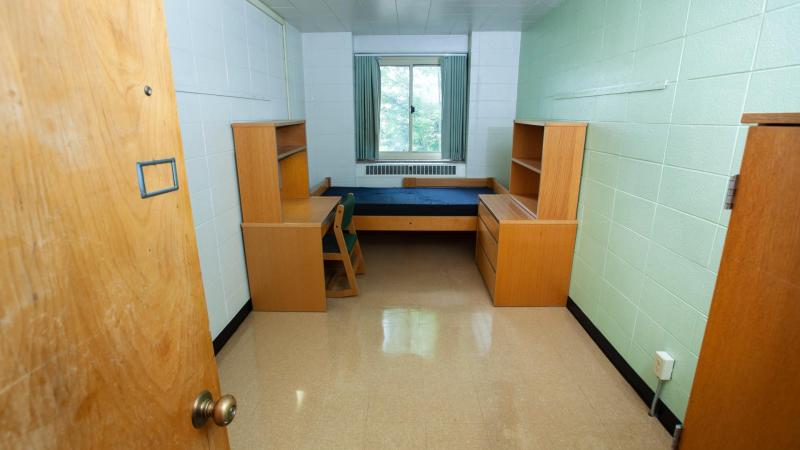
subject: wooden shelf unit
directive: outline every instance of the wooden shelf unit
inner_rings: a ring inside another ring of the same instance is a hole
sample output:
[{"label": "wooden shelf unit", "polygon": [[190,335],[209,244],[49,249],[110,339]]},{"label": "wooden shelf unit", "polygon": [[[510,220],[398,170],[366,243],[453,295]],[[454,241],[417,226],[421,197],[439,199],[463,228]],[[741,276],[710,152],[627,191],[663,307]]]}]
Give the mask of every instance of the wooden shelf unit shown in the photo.
[{"label": "wooden shelf unit", "polygon": [[515,121],[513,130],[512,159],[509,192],[539,219],[576,219],[577,200],[586,130],[586,124],[570,122]]},{"label": "wooden shelf unit", "polygon": [[577,204],[586,129],[586,123],[535,121],[515,121],[514,125],[510,174],[509,194],[480,196],[478,227],[476,249],[476,263],[489,290],[495,306],[565,306],[568,293],[577,224],[576,220]]},{"label": "wooden shelf unit", "polygon": [[529,196],[514,194],[510,196],[514,200],[528,211],[529,211],[533,218],[537,218],[535,213],[538,209],[538,198],[535,196]]},{"label": "wooden shelf unit", "polygon": [[305,123],[301,121],[282,122],[236,123],[232,125],[234,137],[243,222],[248,223],[281,223],[281,199],[309,198],[309,185],[305,131]]},{"label": "wooden shelf unit", "polygon": [[326,299],[322,247],[322,237],[330,226],[338,199],[334,197],[310,197],[305,121],[284,121],[280,122],[238,123],[232,124],[243,222],[242,227],[250,290],[254,309],[261,311],[326,311]]},{"label": "wooden shelf unit", "polygon": [[296,153],[307,150],[305,145],[300,146],[296,145],[284,145],[278,147],[277,152],[277,156],[278,160],[280,160],[295,154]]},{"label": "wooden shelf unit", "polygon": [[518,158],[512,157],[512,162],[520,165],[532,171],[537,173],[541,173],[541,159],[525,158]]}]

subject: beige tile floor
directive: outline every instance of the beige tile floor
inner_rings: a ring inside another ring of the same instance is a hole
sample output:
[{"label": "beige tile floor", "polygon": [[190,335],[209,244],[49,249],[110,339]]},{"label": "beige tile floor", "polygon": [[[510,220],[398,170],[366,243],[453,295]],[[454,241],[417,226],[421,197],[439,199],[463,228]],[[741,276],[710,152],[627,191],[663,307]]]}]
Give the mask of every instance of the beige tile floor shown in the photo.
[{"label": "beige tile floor", "polygon": [[362,293],[358,297],[330,300],[328,313],[251,313],[217,358],[223,391],[234,394],[240,403],[237,418],[229,429],[232,449],[359,449],[515,449],[608,448],[641,449],[669,448],[669,434],[648,414],[645,406],[565,308],[493,308],[473,261],[474,237],[466,235],[361,235],[368,272],[359,278]]}]

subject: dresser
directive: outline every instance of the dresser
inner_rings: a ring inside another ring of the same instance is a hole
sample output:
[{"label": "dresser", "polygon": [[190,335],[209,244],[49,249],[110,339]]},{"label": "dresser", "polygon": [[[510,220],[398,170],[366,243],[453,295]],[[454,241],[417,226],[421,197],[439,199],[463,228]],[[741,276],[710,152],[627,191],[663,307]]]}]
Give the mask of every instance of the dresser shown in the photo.
[{"label": "dresser", "polygon": [[564,306],[567,300],[577,226],[576,215],[586,127],[586,123],[564,122],[515,121],[510,174],[509,194],[480,195],[475,260],[495,306]]}]

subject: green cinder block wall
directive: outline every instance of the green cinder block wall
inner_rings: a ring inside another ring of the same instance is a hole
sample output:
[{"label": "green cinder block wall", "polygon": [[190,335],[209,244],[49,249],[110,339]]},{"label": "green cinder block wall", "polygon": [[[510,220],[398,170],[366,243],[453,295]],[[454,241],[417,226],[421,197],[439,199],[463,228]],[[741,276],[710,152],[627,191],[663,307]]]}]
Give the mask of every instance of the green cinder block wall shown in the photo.
[{"label": "green cinder block wall", "polygon": [[[579,208],[579,224],[570,295],[637,372],[654,388],[651,364],[655,350],[668,350],[676,359],[674,377],[662,392],[667,405],[682,419],[686,409],[730,215],[722,207],[728,176],[739,171],[747,130],[738,123],[743,112],[800,112],[800,0],[567,0],[523,32],[516,117],[589,121]],[[666,89],[593,96],[589,89],[621,85],[624,90],[666,81]]]}]

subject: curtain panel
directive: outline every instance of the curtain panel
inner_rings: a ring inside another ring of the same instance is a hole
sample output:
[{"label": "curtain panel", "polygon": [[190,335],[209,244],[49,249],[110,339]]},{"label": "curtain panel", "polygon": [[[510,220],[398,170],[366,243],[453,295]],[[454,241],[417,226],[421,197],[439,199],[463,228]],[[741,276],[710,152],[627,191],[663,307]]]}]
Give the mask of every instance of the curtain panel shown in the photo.
[{"label": "curtain panel", "polygon": [[380,68],[377,56],[354,56],[355,128],[355,136],[356,156],[358,160],[377,160],[378,150],[380,108]]},{"label": "curtain panel", "polygon": [[467,55],[455,55],[453,56],[443,56],[441,64],[442,104],[441,146],[443,158],[462,162],[465,158],[467,138],[468,78]]}]

